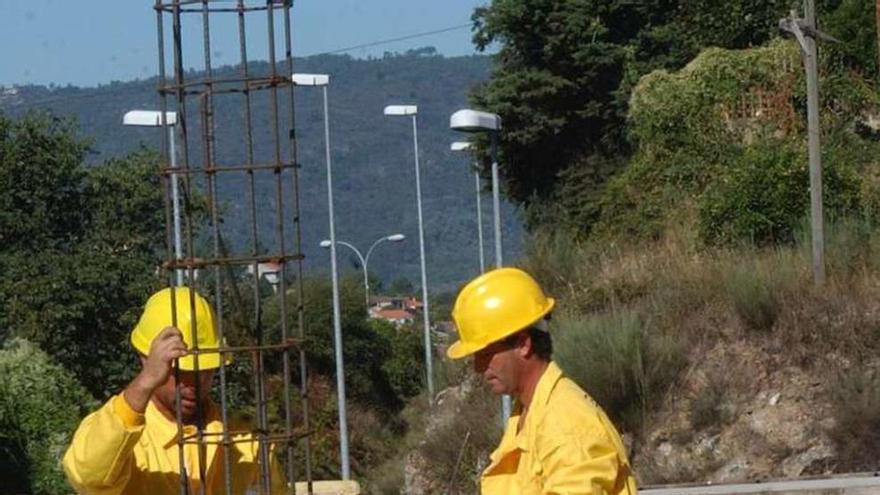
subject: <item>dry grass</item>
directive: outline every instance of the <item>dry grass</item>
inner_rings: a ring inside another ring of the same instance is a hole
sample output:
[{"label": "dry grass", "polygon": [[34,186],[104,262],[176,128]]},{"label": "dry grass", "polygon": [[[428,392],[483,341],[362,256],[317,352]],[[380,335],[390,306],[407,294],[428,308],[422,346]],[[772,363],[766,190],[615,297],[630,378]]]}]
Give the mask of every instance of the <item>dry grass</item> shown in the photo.
[{"label": "dry grass", "polygon": [[[865,222],[829,223],[826,229],[827,284],[818,288],[812,281],[810,241],[805,237],[794,245],[760,249],[749,247],[719,249],[702,247],[683,230],[670,229],[662,240],[638,245],[619,246],[611,242],[593,243],[565,239],[565,234],[540,234],[531,244],[525,268],[534,272],[550,294],[560,299],[554,333],[559,361],[567,363],[565,368],[638,438],[648,432],[639,431],[644,415],[663,406],[670,399],[669,389],[678,387],[682,370],[701,366],[702,351],[719,339],[743,341],[761,352],[772,352],[777,363],[799,367],[824,382],[830,380],[828,372],[842,362],[859,366],[880,353],[880,232]],[[681,403],[694,430],[713,428],[729,421],[728,396],[749,393],[720,374],[706,377],[701,390],[675,391],[691,399]],[[836,430],[835,439],[845,439],[847,432],[868,439],[880,425],[872,423],[874,404],[869,385],[837,386],[841,393],[850,394],[853,411],[843,406],[835,410],[844,432]],[[865,466],[855,449],[840,449],[839,466]]]},{"label": "dry grass", "polygon": [[836,405],[836,423],[830,432],[838,450],[838,469],[847,472],[864,472],[880,470],[880,372],[876,369],[861,370],[857,369],[846,373],[842,373],[831,388],[830,393]]},{"label": "dry grass", "polygon": [[489,454],[497,445],[501,436],[500,399],[483,386],[477,385],[468,391],[459,406],[448,420],[439,422],[419,446],[418,450],[426,465],[430,467],[433,475],[443,488],[442,493],[477,493],[479,476],[487,463]]}]

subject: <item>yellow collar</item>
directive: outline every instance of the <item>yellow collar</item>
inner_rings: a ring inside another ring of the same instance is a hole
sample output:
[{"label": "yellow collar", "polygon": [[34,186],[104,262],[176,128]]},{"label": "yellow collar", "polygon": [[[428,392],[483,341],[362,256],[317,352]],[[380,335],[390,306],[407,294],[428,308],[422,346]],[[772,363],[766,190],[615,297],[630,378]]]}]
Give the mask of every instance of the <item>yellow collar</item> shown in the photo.
[{"label": "yellow collar", "polygon": [[501,443],[503,450],[508,451],[512,447],[526,452],[530,443],[530,437],[535,429],[535,425],[544,414],[544,410],[556,385],[561,379],[563,375],[561,370],[556,363],[551,361],[539,380],[532,398],[527,415],[521,430],[517,433],[517,426],[523,410],[522,404],[517,402],[514,413],[508,421]]}]

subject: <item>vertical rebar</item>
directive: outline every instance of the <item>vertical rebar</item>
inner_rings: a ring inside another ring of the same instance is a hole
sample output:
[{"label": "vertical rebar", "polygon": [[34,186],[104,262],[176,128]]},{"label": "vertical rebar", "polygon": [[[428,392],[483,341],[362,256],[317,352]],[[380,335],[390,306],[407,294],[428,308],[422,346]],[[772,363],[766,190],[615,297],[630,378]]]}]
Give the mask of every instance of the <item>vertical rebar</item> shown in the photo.
[{"label": "vertical rebar", "polygon": [[[167,166],[172,136],[163,134],[163,187],[165,191],[166,240],[169,275],[185,266],[189,283],[194,289],[197,268],[212,268],[214,304],[220,348],[220,412],[223,438],[218,442],[206,433],[208,407],[196,401],[196,435],[185,437],[180,402],[180,371],[175,367],[180,485],[181,493],[190,493],[198,483],[199,493],[211,492],[218,488],[206,485],[214,477],[208,472],[207,445],[217,442],[222,450],[225,493],[232,493],[234,470],[228,450],[234,448],[229,427],[226,362],[227,352],[242,352],[252,356],[254,365],[253,383],[257,425],[253,433],[258,453],[258,487],[260,494],[272,491],[270,442],[281,442],[287,453],[287,477],[292,491],[294,481],[294,417],[292,412],[290,346],[298,347],[302,398],[305,477],[311,494],[311,456],[309,440],[310,428],[306,353],[302,343],[305,339],[299,186],[297,171],[293,87],[289,78],[293,65],[290,18],[292,2],[288,0],[255,0],[251,7],[246,0],[236,0],[234,9],[211,6],[221,0],[155,0],[159,52],[159,89],[164,121],[170,94],[176,97],[180,138],[180,176],[183,182],[184,213],[186,245],[182,257],[172,243],[172,217],[168,176],[177,173],[175,168]],[[270,92],[271,152],[274,179],[276,248],[264,254],[258,226],[257,197],[259,185],[256,175],[258,153],[255,145],[252,91]],[[220,179],[223,173],[246,173],[250,243],[245,256],[231,256],[221,230]],[[254,311],[251,330],[256,344],[230,348],[226,345],[224,327],[225,318],[224,287],[231,285],[234,302],[242,302],[232,270],[220,271],[241,260],[252,268]],[[223,123],[217,112],[223,108],[216,102],[226,93],[243,95],[244,115],[242,121],[246,153],[245,166],[226,169],[218,163],[215,122]],[[212,14],[225,12],[237,15],[241,57],[240,78],[215,78],[213,73],[211,43]],[[281,266],[279,305],[281,346],[277,345],[262,323],[262,301],[260,297],[261,261],[276,260]],[[246,38],[246,14],[266,10],[270,75],[251,75]],[[270,432],[266,353],[279,348],[283,362],[284,400],[284,435]],[[204,76],[188,82],[183,60],[183,19],[188,13],[200,16],[204,67]],[[204,186],[212,248],[210,256],[196,256],[194,209],[190,193],[192,181]],[[195,98],[200,107],[201,168],[191,168],[189,158],[189,130],[186,112],[188,98]],[[298,341],[292,344],[287,318],[287,261],[296,262]],[[289,87],[289,163],[282,157],[278,88]],[[195,292],[191,292],[189,304],[193,319],[186,335],[192,338],[196,395],[202,397],[198,354],[213,350],[198,349],[195,316]],[[174,83],[170,85],[165,75],[164,16],[167,12],[172,16]],[[283,9],[287,74],[280,74],[275,45],[275,11]],[[287,204],[293,205],[295,253],[288,253],[285,230]],[[285,199],[284,174],[290,168],[292,172],[293,199]],[[172,289],[172,319],[177,324],[173,289],[182,285],[170,278]],[[188,457],[193,451],[198,455],[198,474]]]},{"label": "vertical rebar", "polygon": [[[288,124],[288,159],[292,166],[293,208],[294,239],[296,252],[302,254],[301,213],[300,205],[299,170],[295,121],[294,88],[292,84],[288,86],[289,119]],[[308,432],[311,428],[308,398],[308,369],[305,348],[300,345],[298,359],[300,375],[300,391],[303,420],[303,428]],[[302,258],[298,258],[296,262],[297,300],[297,314],[298,336],[301,341],[305,340],[303,266]],[[294,69],[291,17],[292,0],[284,0],[285,57],[287,64],[287,72],[292,76]],[[304,441],[305,480],[308,494],[313,494],[311,456],[311,439],[308,435]],[[285,403],[288,413],[288,425],[292,425],[292,421],[289,390],[289,383],[285,382]],[[288,444],[288,475],[294,480],[292,444]],[[284,371],[286,381],[289,376],[289,352],[285,352]],[[282,330],[286,339],[288,334],[286,328]],[[283,294],[281,299],[286,299]]]},{"label": "vertical rebar", "polygon": [[[284,205],[283,198],[281,145],[279,131],[279,125],[277,79],[278,78],[275,53],[274,14],[274,0],[268,0],[267,17],[268,46],[270,77],[271,121],[272,127],[273,149],[274,180],[276,188],[276,233],[278,245],[281,252],[285,252],[284,218]],[[270,487],[269,481],[270,473],[268,464],[269,456],[268,447],[264,444],[260,444],[260,458],[264,462],[262,475],[266,493],[269,493]],[[282,338],[286,340],[286,308],[285,297],[280,297],[281,314]],[[282,275],[281,285],[282,295],[286,293],[286,284]],[[264,417],[262,422],[266,423],[265,406],[263,410]],[[265,396],[261,398],[265,401]]]},{"label": "vertical rebar", "polygon": [[[251,97],[250,89],[246,84],[243,90],[244,108],[244,118],[246,154],[246,165],[251,166],[254,162]],[[249,190],[248,190],[251,226],[251,253],[255,258],[258,254],[259,245],[257,227],[256,200],[256,191],[255,178],[253,170],[247,170]],[[244,0],[238,0],[237,4],[238,12],[238,19],[241,73],[244,80],[248,80],[249,76],[245,23],[245,9]],[[252,280],[255,305],[254,312],[254,327],[258,328],[261,314],[259,287],[260,278],[259,263],[255,260],[251,266],[253,271]]]},{"label": "vertical rebar", "polygon": [[[183,78],[181,38],[180,0],[172,0],[172,24],[174,44],[173,57],[175,83],[177,92],[178,116],[184,129],[183,156],[183,161],[186,162],[188,154],[186,151],[187,147],[185,125],[185,104],[183,88]],[[175,399],[177,427],[178,460],[180,465],[180,475],[181,495],[189,494],[189,474],[186,468],[186,461],[184,452],[183,423],[181,408],[180,375],[179,367],[175,366],[174,370],[175,382]],[[176,297],[172,287],[172,324],[177,327],[177,320]]]}]

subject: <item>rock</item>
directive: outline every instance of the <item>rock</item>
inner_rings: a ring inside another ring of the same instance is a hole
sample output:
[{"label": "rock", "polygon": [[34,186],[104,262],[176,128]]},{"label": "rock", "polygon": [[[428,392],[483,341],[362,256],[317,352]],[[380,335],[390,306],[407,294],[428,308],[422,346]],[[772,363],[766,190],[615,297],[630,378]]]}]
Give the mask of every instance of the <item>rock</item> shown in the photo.
[{"label": "rock", "polygon": [[741,481],[747,479],[749,472],[750,464],[748,460],[741,458],[735,458],[725,464],[715,472],[712,478],[716,482],[726,482]]},{"label": "rock", "polygon": [[782,471],[787,478],[793,478],[801,476],[807,468],[819,461],[823,461],[834,457],[835,453],[833,448],[825,444],[819,444],[803,452],[785,459],[782,463]]}]

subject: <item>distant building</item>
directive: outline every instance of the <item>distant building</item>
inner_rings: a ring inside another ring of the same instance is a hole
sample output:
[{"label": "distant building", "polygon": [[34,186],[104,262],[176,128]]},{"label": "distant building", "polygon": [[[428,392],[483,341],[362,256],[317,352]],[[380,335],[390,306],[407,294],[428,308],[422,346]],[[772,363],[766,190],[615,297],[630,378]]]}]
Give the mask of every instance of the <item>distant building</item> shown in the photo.
[{"label": "distant building", "polygon": [[406,310],[396,309],[380,309],[374,312],[371,311],[371,318],[384,320],[394,324],[395,327],[400,327],[406,324],[412,323],[415,319],[415,315]]},{"label": "distant building", "polygon": [[370,307],[368,311],[370,318],[386,320],[392,323],[397,327],[413,322],[422,311],[423,307],[423,303],[415,297],[403,297],[371,296],[370,301]]}]

